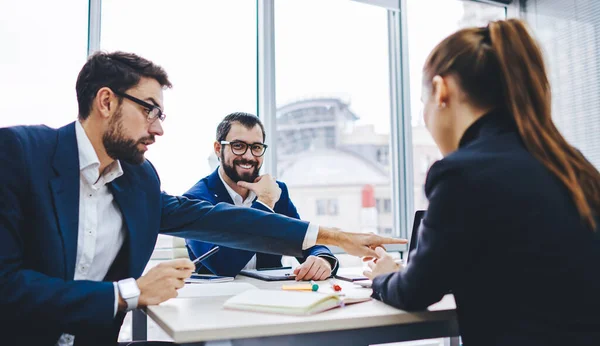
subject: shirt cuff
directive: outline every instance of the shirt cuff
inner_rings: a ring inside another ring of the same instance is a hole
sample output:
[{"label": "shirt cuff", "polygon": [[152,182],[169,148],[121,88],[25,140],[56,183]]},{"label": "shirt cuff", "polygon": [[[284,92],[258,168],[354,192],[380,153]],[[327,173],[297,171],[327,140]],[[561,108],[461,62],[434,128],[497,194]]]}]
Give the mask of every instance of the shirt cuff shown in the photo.
[{"label": "shirt cuff", "polygon": [[316,245],[317,237],[318,237],[319,225],[312,222],[310,222],[302,245],[302,250],[305,250],[312,247]]},{"label": "shirt cuff", "polygon": [[274,210],[270,207],[261,201],[259,200],[257,200],[255,201],[261,204],[271,211],[272,212],[274,213]]},{"label": "shirt cuff", "polygon": [[118,309],[119,295],[118,287],[117,282],[113,282],[114,290],[114,298],[115,296],[114,305],[114,309],[113,318],[115,317]]},{"label": "shirt cuff", "polygon": [[331,272],[334,273],[335,273],[338,267],[339,262],[337,258],[333,256],[326,254],[322,254],[317,256],[318,257],[320,257],[326,260],[330,263],[331,267]]}]

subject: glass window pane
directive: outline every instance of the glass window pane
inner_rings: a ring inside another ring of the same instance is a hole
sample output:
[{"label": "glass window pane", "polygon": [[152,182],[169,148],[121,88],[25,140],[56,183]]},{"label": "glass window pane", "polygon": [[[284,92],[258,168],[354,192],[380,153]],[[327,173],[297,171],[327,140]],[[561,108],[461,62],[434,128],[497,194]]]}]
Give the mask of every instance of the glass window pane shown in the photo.
[{"label": "glass window pane", "polygon": [[469,1],[449,0],[407,0],[408,54],[410,79],[412,139],[413,162],[414,196],[414,209],[426,209],[428,204],[424,191],[425,178],[430,167],[434,162],[440,159],[441,155],[425,126],[422,116],[421,92],[422,88],[422,68],[429,53],[440,41],[450,34],[461,28],[473,26],[485,26],[490,20],[506,19],[506,9],[502,7]]},{"label": "glass window pane", "polygon": [[169,1],[157,0],[103,0],[102,5],[102,24],[101,49],[108,51],[121,50],[136,53],[164,67],[169,75],[173,88],[164,92],[165,112],[167,118],[163,125],[166,134],[148,151],[147,156],[156,167],[160,175],[163,189],[172,194],[182,194],[199,180],[210,173],[218,165],[213,149],[217,124],[228,114],[237,111],[256,113],[257,65],[256,2],[246,0],[197,1],[193,0]]},{"label": "glass window pane", "polygon": [[277,0],[275,4],[275,29],[276,69],[278,178],[288,185],[293,202],[302,218],[326,225],[334,225],[349,231],[377,232],[382,229],[392,229],[393,222],[391,215],[379,214],[376,208],[376,199],[391,199],[391,187],[389,157],[390,135],[390,112],[387,11],[382,8],[346,0]]},{"label": "glass window pane", "polygon": [[600,169],[600,19],[600,2],[591,0],[564,1],[556,0],[526,2],[524,9],[526,17],[542,47],[552,90],[553,119],[559,129],[569,143],[580,149],[590,162]]},{"label": "glass window pane", "polygon": [[[240,0],[199,1],[193,0],[166,1],[161,0],[102,0],[101,47],[104,51],[121,50],[138,54],[164,67],[173,85],[173,89],[164,91],[165,113],[167,117],[163,125],[165,133],[150,149],[146,156],[155,166],[160,175],[163,189],[172,194],[181,194],[215,169],[218,162],[213,150],[217,125],[227,114],[238,111],[256,113],[257,96],[257,62],[256,5],[254,1]],[[148,322],[148,337],[152,340],[170,340],[154,322]],[[119,339],[123,341],[131,339],[131,323],[129,317],[122,327]]]},{"label": "glass window pane", "polygon": [[76,81],[79,71],[86,61],[87,52],[88,12],[88,1],[74,0],[65,0],[58,7],[56,2],[48,1],[38,1],[33,4],[27,1],[3,1],[0,5],[0,42],[2,42],[2,53],[0,57],[0,73],[2,80],[0,84],[0,93],[3,97],[0,103],[0,127],[22,124],[45,124],[55,127],[63,126],[77,118],[78,110],[75,89]]}]

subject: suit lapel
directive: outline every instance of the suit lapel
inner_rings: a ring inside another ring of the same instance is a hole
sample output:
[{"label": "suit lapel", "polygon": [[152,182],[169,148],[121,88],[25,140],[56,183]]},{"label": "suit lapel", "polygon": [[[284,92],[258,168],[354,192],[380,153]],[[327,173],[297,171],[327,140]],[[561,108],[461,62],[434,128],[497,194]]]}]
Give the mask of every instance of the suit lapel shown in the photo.
[{"label": "suit lapel", "polygon": [[53,167],[57,176],[50,180],[50,187],[54,204],[55,212],[64,248],[65,280],[73,280],[77,251],[79,207],[79,160],[77,142],[75,132],[75,122],[58,129],[58,136],[57,145],[53,160]]},{"label": "suit lapel", "polygon": [[147,226],[147,214],[146,193],[138,186],[134,186],[130,181],[131,177],[131,173],[126,170],[123,163],[124,175],[116,179],[110,184],[111,191],[121,211],[124,223],[128,236],[125,244],[128,248],[129,275],[137,276],[141,274],[146,263],[145,258],[147,254],[143,249],[153,249],[153,244],[145,244],[148,238],[155,240],[155,237],[148,237],[143,233],[150,231]]},{"label": "suit lapel", "polygon": [[214,200],[214,204],[221,202],[225,202],[230,204],[234,204],[234,203],[231,197],[219,175],[218,171],[218,167],[208,178],[208,182],[207,186],[211,195],[210,197]]}]

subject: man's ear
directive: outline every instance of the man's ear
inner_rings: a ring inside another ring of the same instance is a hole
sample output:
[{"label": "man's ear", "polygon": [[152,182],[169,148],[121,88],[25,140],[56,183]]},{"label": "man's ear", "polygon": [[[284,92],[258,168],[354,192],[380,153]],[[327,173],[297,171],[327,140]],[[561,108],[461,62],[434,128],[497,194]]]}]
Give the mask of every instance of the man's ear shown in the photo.
[{"label": "man's ear", "polygon": [[222,146],[219,142],[220,141],[215,141],[214,144],[214,152],[217,157],[217,158],[220,162]]},{"label": "man's ear", "polygon": [[104,118],[108,118],[112,115],[113,111],[117,106],[117,99],[113,96],[115,96],[111,89],[107,87],[104,87],[99,89],[94,100],[94,104],[97,109],[99,114]]}]

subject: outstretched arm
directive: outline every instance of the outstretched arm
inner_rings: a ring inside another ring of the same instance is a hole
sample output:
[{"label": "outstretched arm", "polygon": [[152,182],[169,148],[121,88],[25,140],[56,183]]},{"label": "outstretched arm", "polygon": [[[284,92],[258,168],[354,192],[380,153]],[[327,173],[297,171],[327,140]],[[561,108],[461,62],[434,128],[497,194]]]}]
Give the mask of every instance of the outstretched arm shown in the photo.
[{"label": "outstretched arm", "polygon": [[[308,226],[308,222],[294,219],[281,215],[266,212],[252,208],[237,207],[226,203],[220,203],[214,206],[205,201],[191,200],[184,197],[177,197],[162,193],[162,204],[161,233],[168,234],[190,239],[195,239],[220,245],[252,251],[294,256],[302,256],[302,250],[316,245],[312,244],[302,247]],[[375,256],[374,248],[384,244],[406,244],[406,240],[383,237],[372,234],[351,233],[328,227],[319,227],[316,244],[339,246],[346,250],[349,254],[357,256]]]}]

